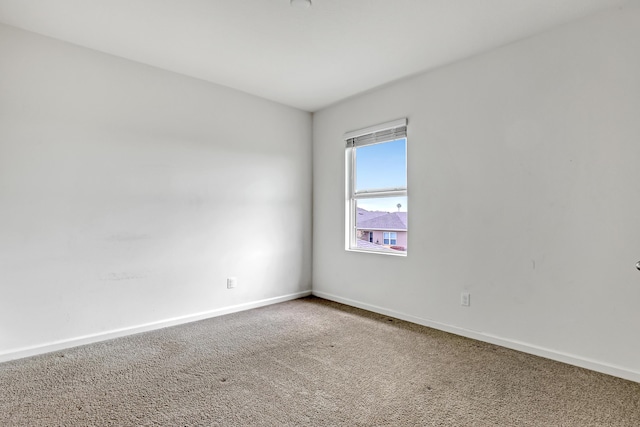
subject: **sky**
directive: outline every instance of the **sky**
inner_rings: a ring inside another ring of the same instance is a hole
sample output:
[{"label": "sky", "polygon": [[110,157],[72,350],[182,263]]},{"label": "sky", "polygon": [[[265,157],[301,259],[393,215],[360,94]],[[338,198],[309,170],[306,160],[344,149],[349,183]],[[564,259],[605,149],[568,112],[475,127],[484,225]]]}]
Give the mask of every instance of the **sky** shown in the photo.
[{"label": "sky", "polygon": [[[406,139],[402,138],[394,141],[360,147],[356,149],[356,191],[379,189],[386,189],[402,187],[406,187]],[[377,210],[389,212],[398,212],[397,203],[401,204],[400,212],[407,212],[407,197],[392,197],[390,198],[363,199],[358,201],[358,207],[370,210]]]},{"label": "sky", "polygon": [[[357,201],[357,207],[372,211],[397,212],[407,212],[407,197],[390,197],[392,198],[368,199],[362,199]],[[399,210],[397,207],[398,202],[401,204],[401,208]]]}]

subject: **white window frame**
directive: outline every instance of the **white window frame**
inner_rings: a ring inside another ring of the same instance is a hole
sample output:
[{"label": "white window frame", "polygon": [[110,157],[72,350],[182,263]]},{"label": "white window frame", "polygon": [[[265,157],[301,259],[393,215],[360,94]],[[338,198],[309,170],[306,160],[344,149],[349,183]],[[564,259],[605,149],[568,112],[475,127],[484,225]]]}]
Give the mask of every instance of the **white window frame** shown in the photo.
[{"label": "white window frame", "polygon": [[407,256],[407,251],[388,252],[380,250],[360,248],[357,247],[357,202],[364,199],[375,198],[408,197],[407,187],[371,189],[356,191],[356,149],[363,146],[392,141],[403,138],[408,141],[407,134],[407,118],[401,119],[345,133],[344,138],[346,142],[345,163],[345,188],[346,192],[345,209],[345,249],[348,251],[374,253],[395,256]]}]

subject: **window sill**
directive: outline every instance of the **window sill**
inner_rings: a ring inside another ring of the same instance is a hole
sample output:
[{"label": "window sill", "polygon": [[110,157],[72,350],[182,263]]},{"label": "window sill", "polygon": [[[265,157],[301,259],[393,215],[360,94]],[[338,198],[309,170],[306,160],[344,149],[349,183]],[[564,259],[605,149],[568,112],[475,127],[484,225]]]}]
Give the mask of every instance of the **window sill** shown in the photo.
[{"label": "window sill", "polygon": [[347,248],[346,251],[349,252],[365,253],[369,254],[373,254],[389,256],[396,257],[407,257],[407,252],[400,252],[396,253],[380,251],[372,250],[359,249],[355,249]]}]

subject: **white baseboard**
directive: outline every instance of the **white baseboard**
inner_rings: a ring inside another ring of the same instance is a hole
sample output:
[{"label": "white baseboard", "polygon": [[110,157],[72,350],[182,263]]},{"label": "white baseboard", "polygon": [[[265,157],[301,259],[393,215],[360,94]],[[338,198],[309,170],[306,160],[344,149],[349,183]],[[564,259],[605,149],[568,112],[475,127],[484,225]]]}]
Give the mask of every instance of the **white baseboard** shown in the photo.
[{"label": "white baseboard", "polygon": [[392,317],[454,334],[523,352],[595,371],[640,383],[640,372],[574,355],[561,352],[481,332],[474,331],[402,313],[396,311],[327,293],[313,290],[312,294],[318,297]]},{"label": "white baseboard", "polygon": [[104,341],[133,334],[150,331],[219,316],[265,306],[300,298],[311,295],[311,290],[295,293],[221,308],[203,312],[187,315],[120,329],[63,340],[53,342],[35,346],[27,347],[0,353],[0,363],[8,361],[56,351],[78,346]]}]

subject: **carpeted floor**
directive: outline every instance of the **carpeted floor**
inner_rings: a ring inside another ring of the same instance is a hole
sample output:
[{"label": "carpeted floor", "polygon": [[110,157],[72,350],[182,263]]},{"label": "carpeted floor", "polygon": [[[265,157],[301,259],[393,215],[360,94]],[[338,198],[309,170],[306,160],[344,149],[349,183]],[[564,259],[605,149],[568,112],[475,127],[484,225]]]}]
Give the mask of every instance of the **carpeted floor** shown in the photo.
[{"label": "carpeted floor", "polygon": [[0,364],[0,426],[127,426],[150,425],[175,426],[635,426],[640,426],[640,384],[464,338],[312,297],[13,362]]}]

